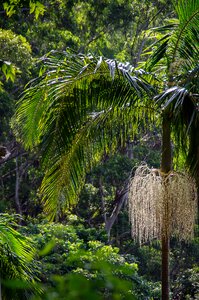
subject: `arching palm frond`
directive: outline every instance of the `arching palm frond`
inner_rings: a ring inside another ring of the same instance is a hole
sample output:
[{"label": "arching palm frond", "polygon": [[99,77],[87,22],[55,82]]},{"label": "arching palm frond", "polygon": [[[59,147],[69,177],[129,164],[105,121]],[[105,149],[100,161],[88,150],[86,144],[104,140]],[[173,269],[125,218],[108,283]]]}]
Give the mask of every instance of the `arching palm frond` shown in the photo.
[{"label": "arching palm frond", "polygon": [[[114,149],[118,143],[125,139],[125,135],[130,130],[136,130],[133,121],[143,118],[143,111],[140,100],[152,97],[154,92],[147,80],[147,74],[142,70],[137,71],[129,64],[122,64],[112,60],[108,60],[101,57],[97,58],[80,54],[76,55],[68,51],[63,53],[53,53],[42,59],[45,66],[45,72],[28,87],[19,102],[16,114],[16,120],[19,127],[17,131],[27,147],[31,148],[39,144],[42,151],[42,158],[46,171],[42,186],[42,190],[48,211],[54,211],[60,203],[73,201],[76,194],[80,187],[86,171],[91,167],[92,163],[98,159],[106,149]],[[150,116],[148,107],[153,108],[149,99],[144,111]]]},{"label": "arching palm frond", "polygon": [[[156,45],[156,49],[153,53],[148,63],[148,67],[151,69],[153,67],[164,57],[166,58],[167,70],[170,77],[174,79],[176,75],[189,70],[195,67],[195,63],[199,56],[199,37],[198,33],[199,19],[199,0],[186,1],[182,0],[173,1],[175,9],[178,19],[172,21],[172,23],[162,27],[154,29],[154,32],[160,32],[163,34],[162,38],[157,41]],[[163,63],[165,66],[165,61]]]}]

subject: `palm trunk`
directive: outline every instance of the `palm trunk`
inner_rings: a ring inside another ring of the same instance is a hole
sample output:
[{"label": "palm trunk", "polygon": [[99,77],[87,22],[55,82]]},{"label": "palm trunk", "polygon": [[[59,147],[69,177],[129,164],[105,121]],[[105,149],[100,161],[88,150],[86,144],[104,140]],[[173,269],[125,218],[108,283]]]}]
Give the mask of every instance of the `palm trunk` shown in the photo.
[{"label": "palm trunk", "polygon": [[[190,143],[187,160],[187,164],[190,168],[192,175],[194,178],[196,182],[198,199],[198,209],[199,207],[199,123],[197,122],[196,124],[192,125],[192,127],[190,133]],[[198,225],[199,223],[199,211],[198,213]]]},{"label": "palm trunk", "polygon": [[1,277],[0,279],[0,300],[2,300],[2,295],[1,282]]},{"label": "palm trunk", "polygon": [[[165,199],[163,217],[163,222],[162,226],[163,230],[162,235],[162,286],[162,300],[169,300],[169,243],[168,222],[169,222],[168,217],[167,193],[167,183],[165,180]],[[162,174],[163,172],[163,178],[165,173],[166,175],[170,170],[171,172],[172,164],[171,143],[171,121],[167,114],[164,114],[163,118],[162,127],[162,149],[161,170]]]}]

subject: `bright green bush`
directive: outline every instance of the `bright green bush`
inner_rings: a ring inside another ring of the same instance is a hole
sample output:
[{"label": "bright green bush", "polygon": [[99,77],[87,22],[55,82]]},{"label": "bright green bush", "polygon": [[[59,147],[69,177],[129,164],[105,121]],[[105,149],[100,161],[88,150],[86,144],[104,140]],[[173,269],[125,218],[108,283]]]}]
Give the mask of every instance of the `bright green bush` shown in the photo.
[{"label": "bright green bush", "polygon": [[[77,224],[75,220],[74,225],[65,225],[58,223],[29,224],[23,231],[30,235],[33,240],[38,250],[38,260],[40,264],[40,279],[43,284],[44,292],[41,299],[135,299],[152,299],[152,295],[159,290],[158,284],[149,283],[143,278],[138,275],[138,267],[133,256],[127,258],[119,253],[119,249],[103,243],[103,242],[95,239],[99,234],[96,229],[86,229],[81,223]],[[101,231],[102,241],[104,232]],[[85,285],[85,289],[81,288]],[[67,298],[63,297],[67,294]]]},{"label": "bright green bush", "polygon": [[15,33],[10,30],[6,30],[0,29],[0,55],[1,69],[8,79],[10,78],[13,82],[15,75],[16,71],[25,73],[27,76],[27,71],[31,64],[32,59],[31,54],[31,49],[30,45],[23,36],[15,34]]}]

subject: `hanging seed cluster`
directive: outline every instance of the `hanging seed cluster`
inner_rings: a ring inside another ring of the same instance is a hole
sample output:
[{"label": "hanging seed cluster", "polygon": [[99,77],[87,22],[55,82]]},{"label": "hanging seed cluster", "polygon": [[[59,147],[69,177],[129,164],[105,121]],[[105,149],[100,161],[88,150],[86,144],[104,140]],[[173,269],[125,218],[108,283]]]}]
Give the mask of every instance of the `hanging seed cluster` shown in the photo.
[{"label": "hanging seed cluster", "polygon": [[131,223],[132,233],[132,237],[136,239],[141,243],[155,239],[160,239],[162,235],[166,235],[169,237],[174,236],[181,240],[188,240],[193,237],[194,232],[194,228],[197,210],[197,193],[194,180],[186,173],[175,172],[171,172],[168,174],[161,174],[160,170],[148,168],[146,165],[142,165],[137,168],[134,176],[129,183],[129,218]]}]

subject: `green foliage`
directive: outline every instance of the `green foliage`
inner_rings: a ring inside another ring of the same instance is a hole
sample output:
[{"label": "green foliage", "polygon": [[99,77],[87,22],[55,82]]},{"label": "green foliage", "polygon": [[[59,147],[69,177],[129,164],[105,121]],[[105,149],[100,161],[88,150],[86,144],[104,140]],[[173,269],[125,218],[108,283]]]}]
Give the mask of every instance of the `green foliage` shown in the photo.
[{"label": "green foliage", "polygon": [[19,102],[15,117],[21,140],[27,148],[31,148],[35,145],[42,145],[42,153],[44,166],[48,166],[41,188],[43,194],[47,212],[54,217],[59,205],[65,209],[64,205],[75,200],[76,196],[81,189],[86,172],[101,158],[104,152],[114,151],[119,144],[124,145],[128,135],[132,137],[137,130],[137,122],[143,117],[143,113],[149,114],[147,118],[151,119],[152,109],[143,110],[143,103],[138,100],[152,94],[153,90],[145,78],[147,74],[135,70],[128,64],[126,65],[99,57],[87,56],[81,54],[77,55],[68,51],[61,53],[50,53],[44,60],[46,70],[26,91]]},{"label": "green foliage", "polygon": [[[83,300],[92,299],[97,300],[110,299],[137,299],[131,294],[130,290],[130,285],[125,282],[124,280],[118,279],[108,273],[109,271],[106,270],[106,276],[107,280],[98,279],[93,281],[89,280],[84,276],[80,274],[68,274],[65,278],[56,276],[54,279],[54,288],[49,288],[42,296],[42,298],[37,297],[33,297],[34,300],[41,299],[46,299],[52,300],[50,299],[64,300],[67,294],[67,299],[72,300],[82,299]],[[105,268],[105,263],[100,267],[100,271],[104,265]],[[102,297],[102,291],[105,290],[105,293]]]},{"label": "green foliage", "polygon": [[[104,223],[104,219],[103,216],[105,212],[107,216],[111,215],[113,208],[115,198],[118,191],[120,191],[126,187],[127,181],[130,175],[133,164],[132,160],[125,155],[116,154],[110,156],[106,155],[104,160],[100,163],[95,166],[89,174],[87,174],[86,183],[83,188],[80,194],[78,202],[73,211],[78,214],[81,218],[85,220],[85,223],[96,227],[100,224]],[[102,196],[104,203],[104,207],[102,207]],[[85,206],[88,208],[85,210]]]},{"label": "green foliage", "polygon": [[1,60],[0,63],[1,69],[6,78],[6,80],[9,80],[10,79],[13,83],[15,78],[16,73],[16,69],[17,70],[15,66],[14,66],[9,62]]},{"label": "green foliage", "polygon": [[7,130],[8,126],[8,119],[9,121],[14,111],[13,99],[11,97],[6,91],[2,90],[2,92],[0,89],[0,116],[1,114],[0,123],[0,141],[3,142],[5,141],[8,134]]},{"label": "green foliage", "polygon": [[[154,291],[158,288],[153,283],[149,283],[137,274],[137,265],[132,255],[126,256],[119,254],[119,248],[105,245],[102,241],[96,240],[97,237],[103,239],[103,231],[89,228],[87,229],[76,220],[72,220],[74,225],[65,225],[53,223],[40,224],[29,223],[28,227],[21,229],[30,235],[39,251],[40,271],[39,277],[45,285],[43,287],[45,292],[42,299],[48,299],[54,295],[56,299],[62,299],[63,295],[67,293],[68,297],[74,297],[74,299],[84,299],[85,296],[91,295],[100,299],[125,299],[129,299],[135,295],[137,299],[148,299],[158,293]],[[85,283],[85,291],[81,288]]]},{"label": "green foliage", "polygon": [[[54,51],[42,58],[42,73],[26,90],[19,103],[15,117],[19,127],[19,133],[21,140],[28,149],[38,145],[42,149],[43,165],[46,170],[41,189],[46,210],[54,219],[57,209],[65,210],[68,204],[74,202],[84,183],[85,174],[103,157],[104,153],[114,152],[121,145],[125,145],[128,138],[133,139],[139,129],[144,127],[154,120],[154,110],[161,114],[163,110],[168,110],[172,117],[172,123],[180,137],[184,136],[185,132],[195,116],[197,121],[198,113],[196,100],[192,93],[195,86],[195,80],[190,82],[189,86],[180,86],[170,87],[170,75],[168,75],[166,89],[160,94],[151,76],[142,70],[136,70],[129,63],[123,64],[116,61],[88,55],[76,54],[71,51],[58,53]],[[191,31],[196,28],[197,0],[192,3],[189,14],[183,16],[183,12],[179,19],[179,26],[173,30],[170,37],[174,44],[168,44],[168,51],[174,51],[171,56],[173,60],[169,62],[168,73],[172,63],[180,56],[182,46],[179,40],[183,28],[183,38],[190,43],[195,41]],[[185,115],[187,104],[191,111],[188,124]],[[190,57],[190,64],[197,64],[195,51],[194,57]],[[189,57],[182,66],[189,64]],[[176,12],[180,13],[179,6]],[[181,67],[176,70],[180,73]],[[156,94],[155,101],[152,99]],[[184,8],[189,9],[185,4]],[[186,80],[187,72],[184,76]]]},{"label": "green foliage", "polygon": [[18,10],[23,7],[24,3],[25,5],[29,4],[29,9],[30,7],[29,13],[32,14],[32,13],[34,14],[36,19],[38,19],[39,15],[43,15],[45,10],[45,8],[40,1],[33,1],[29,0],[25,1],[19,0],[8,0],[7,2],[3,2],[3,7],[8,17],[10,17],[18,11],[16,10]]},{"label": "green foliage", "polygon": [[2,286],[2,291],[3,299],[22,299],[23,293],[18,294],[16,286],[13,290],[10,290],[10,285],[13,280],[23,281],[26,286],[29,285],[31,290],[36,290],[33,284],[37,278],[35,273],[37,269],[35,262],[33,264],[33,259],[35,252],[31,239],[23,235],[14,229],[13,227],[19,227],[15,221],[16,218],[8,215],[9,214],[1,214],[0,217],[0,266],[1,264],[0,278]]},{"label": "green foliage", "polygon": [[[102,157],[105,162],[94,169],[92,174],[87,174],[87,183],[80,197],[79,205],[74,210],[84,219],[80,222],[98,228],[86,228],[76,220],[75,226],[49,225],[30,225],[27,231],[31,230],[40,253],[40,277],[45,286],[45,293],[38,299],[65,299],[66,292],[69,299],[98,299],[103,297],[121,299],[121,294],[128,299],[128,290],[133,290],[139,299],[160,298],[159,270],[160,266],[159,248],[146,246],[139,250],[134,246],[132,251],[126,211],[119,215],[112,239],[124,252],[133,254],[128,257],[118,254],[116,249],[103,244],[106,240],[106,234],[100,229],[104,219],[100,193],[99,178],[104,192],[105,212],[109,216],[113,209],[116,192],[124,186],[132,165],[144,159],[156,168],[159,163],[158,154],[160,149],[159,136],[156,131],[154,138],[147,131],[143,139],[136,135],[137,130],[133,123],[139,118],[139,131],[147,124],[146,115],[150,115],[148,121],[151,122],[151,110],[144,116],[142,105],[131,111],[129,106],[140,103],[135,92],[129,97],[133,87],[142,97],[147,96],[139,79],[145,81],[148,75],[141,70],[139,74],[127,64],[114,67],[114,62],[82,55],[78,61],[72,52],[70,58],[59,53],[43,57],[41,71],[37,83],[42,79],[41,84],[36,87],[33,83],[29,91],[31,97],[27,100],[33,103],[32,112],[34,116],[30,124],[30,128],[36,129],[35,138],[41,147],[44,165],[49,171],[45,178],[47,186],[51,184],[48,175],[54,176],[54,187],[42,190],[50,196],[59,185],[62,190],[58,198],[55,192],[57,216],[70,222],[70,217],[65,214],[65,201],[75,199],[84,183],[85,174]],[[10,141],[9,119],[13,111],[13,104],[23,81],[27,81],[28,72],[32,60],[29,42],[34,56],[40,56],[51,50],[65,50],[68,46],[78,51],[102,53],[106,56],[115,57],[122,61],[128,60],[135,66],[148,57],[149,53],[141,54],[143,48],[148,47],[154,53],[156,46],[160,45],[151,61],[151,66],[158,80],[152,82],[158,91],[168,87],[171,78],[177,87],[165,91],[157,98],[159,106],[157,112],[164,106],[172,108],[175,115],[173,126],[177,128],[177,137],[181,136],[183,143],[191,127],[186,125],[194,125],[191,130],[194,142],[191,149],[197,149],[198,115],[198,68],[194,63],[198,59],[197,16],[192,14],[199,1],[173,1],[180,23],[173,19],[163,28],[156,29],[155,36],[149,36],[148,28],[162,25],[166,17],[170,16],[170,1],[135,1],[120,0],[92,1],[79,1],[52,0],[48,1],[10,0],[3,4],[9,19],[5,15],[1,3],[0,34],[0,62],[2,77],[15,83],[5,82],[0,94],[0,133],[1,142],[6,141],[17,152],[15,141]],[[196,239],[188,246],[182,245],[182,249],[172,249],[172,262],[171,267],[174,297],[178,293],[183,297],[197,297],[198,269],[194,266],[198,259],[198,243]],[[36,189],[39,184],[42,173],[38,168],[38,160],[25,155],[19,158],[21,175],[20,198],[24,214],[35,215],[41,212],[40,196],[36,195]],[[13,160],[1,165],[1,210],[9,209],[13,204],[15,185],[15,164]],[[110,159],[106,160],[115,150],[126,151],[126,140],[132,144],[130,156],[134,160],[123,159],[118,155]],[[7,291],[14,285],[13,295],[8,299],[14,298],[19,281],[7,284]],[[136,261],[144,278],[129,266]],[[66,91],[65,82],[69,85],[69,100],[66,105]],[[41,119],[35,117],[37,111],[43,110],[44,114]],[[32,95],[38,91],[37,87],[44,89],[35,99]],[[88,80],[88,85],[83,78],[91,73],[94,78]],[[64,188],[68,184],[67,177],[72,183],[71,191]],[[40,101],[42,97],[49,106],[43,108]],[[5,260],[10,249],[1,253]],[[52,87],[49,92],[50,98],[46,98],[48,85]],[[76,158],[86,155],[86,159],[82,162]],[[151,47],[151,39],[160,41]],[[9,262],[15,262],[15,256],[11,254]],[[128,270],[134,273],[133,278],[129,278]],[[194,21],[186,26],[187,18]],[[182,132],[181,120],[186,122]],[[185,119],[178,119],[179,111]],[[84,91],[89,93],[85,102]],[[190,153],[193,163],[196,157]],[[74,166],[75,172],[67,171]],[[121,109],[115,109],[115,104],[119,105]],[[69,146],[64,148],[66,139]],[[151,107],[151,99],[146,104]],[[155,284],[146,280],[156,280]],[[185,267],[189,267],[188,271],[184,273]],[[76,113],[71,115],[75,106]],[[63,76],[63,72],[72,77]],[[83,113],[79,109],[82,103]],[[63,120],[68,120],[66,127]],[[73,77],[80,81],[75,83]],[[185,165],[183,156],[181,164]],[[60,153],[64,157],[59,160]],[[26,37],[25,41],[19,34]],[[72,128],[69,133],[66,128]],[[187,146],[192,143],[189,139]],[[102,256],[107,257],[104,262]],[[144,138],[150,142],[145,143]],[[90,98],[92,103],[88,105]]]},{"label": "green foliage", "polygon": [[[144,0],[142,3],[136,0],[132,1],[128,0],[117,1],[109,0],[105,0],[98,2],[92,0],[82,1],[69,1],[63,0],[59,1],[53,0],[30,1],[31,11],[34,15],[38,11],[34,8],[38,8],[40,15],[38,19],[33,18],[32,14],[27,14],[29,4],[29,0],[23,0],[9,20],[7,17],[2,27],[11,28],[16,32],[24,35],[32,45],[33,51],[38,57],[52,50],[65,50],[69,47],[75,50],[87,53],[90,52],[99,54],[100,53],[107,57],[116,58],[121,61],[129,61],[134,64],[137,65],[141,57],[141,52],[144,46],[149,43],[145,30],[162,23],[164,17],[171,9],[171,1],[166,2],[161,0],[153,1]],[[13,9],[18,7],[13,4]]]},{"label": "green foliage", "polygon": [[120,187],[120,188],[124,187],[125,183],[128,179],[128,178],[133,166],[133,161],[125,155],[115,154],[115,155],[108,157],[106,157],[104,161],[97,166],[92,170],[92,180],[96,186],[97,181],[100,176],[102,176],[102,181],[107,183],[106,184],[106,188],[108,188],[108,186],[117,188],[115,187]]},{"label": "green foliage", "polygon": [[14,82],[16,72],[22,72],[27,74],[28,68],[30,67],[32,59],[31,54],[31,48],[29,44],[23,36],[19,35],[17,35],[10,30],[6,30],[0,29],[0,56],[2,64],[1,68],[3,72],[6,77],[6,79],[10,79]]},{"label": "green foliage", "polygon": [[30,14],[33,13],[34,13],[36,19],[38,19],[39,16],[44,14],[45,10],[45,6],[40,2],[38,1],[34,2],[30,1]]},{"label": "green foliage", "polygon": [[[186,164],[194,176],[198,186],[199,184],[199,179],[198,166],[199,158],[196,150],[198,147],[197,141],[199,140],[197,135],[198,129],[198,83],[199,69],[198,62],[199,50],[198,31],[199,1],[186,1],[181,0],[173,2],[178,19],[172,20],[165,26],[153,29],[159,34],[159,39],[148,62],[148,70],[153,70],[164,84],[163,90],[156,98],[157,104],[162,106],[171,117],[174,134],[175,146],[175,151],[178,157],[180,151],[184,153]],[[162,68],[164,68],[165,72],[161,72]]]},{"label": "green foliage", "polygon": [[149,278],[152,280],[157,282],[160,281],[161,275],[161,250],[158,244],[151,245],[149,246],[145,245],[141,247],[139,247],[135,244],[133,248],[133,252],[136,257],[139,261],[139,268],[140,274],[144,276],[145,278]]},{"label": "green foliage", "polygon": [[[22,1],[2,1],[12,5],[16,4],[15,8],[16,12],[11,16],[7,18],[1,6],[1,10],[0,27],[10,30],[25,37],[31,45],[33,56],[41,56],[52,49],[61,50],[65,50],[68,46],[80,51],[91,51],[99,53],[102,52],[108,56],[114,57],[118,52],[123,51],[123,61],[128,55],[131,50],[130,42],[135,31],[137,32],[135,24],[139,23],[143,25],[147,18],[142,18],[143,12],[147,13],[149,5],[151,12],[147,15],[155,14],[159,8],[162,9],[161,4],[162,1],[155,1],[152,5],[148,1],[144,1],[142,9],[137,1],[132,4],[132,1],[100,1],[100,4],[90,0],[86,1],[38,1],[45,6],[45,13],[36,20],[33,14],[29,15],[29,0]],[[26,82],[28,80],[26,70],[29,68],[25,66],[20,76],[20,81],[15,81],[14,86],[10,84],[6,84],[5,88],[9,93],[13,93],[15,99],[21,91],[21,79]],[[14,194],[14,175],[12,172],[10,189],[9,187],[7,191],[7,181],[3,180],[5,185],[6,199]],[[6,175],[15,168],[13,164],[7,166],[2,170]],[[25,180],[24,187],[24,195],[21,195],[23,204],[27,196],[27,185]],[[36,1],[32,1],[31,4],[33,10]],[[23,179],[28,176],[25,170]],[[7,140],[14,138],[10,134]],[[25,212],[27,205],[22,209]],[[9,125],[6,129],[10,132]],[[17,65],[17,71],[21,65]],[[23,193],[20,185],[20,193]],[[6,61],[12,61],[11,58]],[[89,6],[89,10],[85,9]]]},{"label": "green foliage", "polygon": [[191,299],[189,300],[197,299],[199,295],[199,268],[197,267],[195,267],[191,269],[187,269],[184,273],[179,275],[174,282],[174,289],[173,287],[174,292],[173,293],[174,297],[180,297],[180,299]]}]

